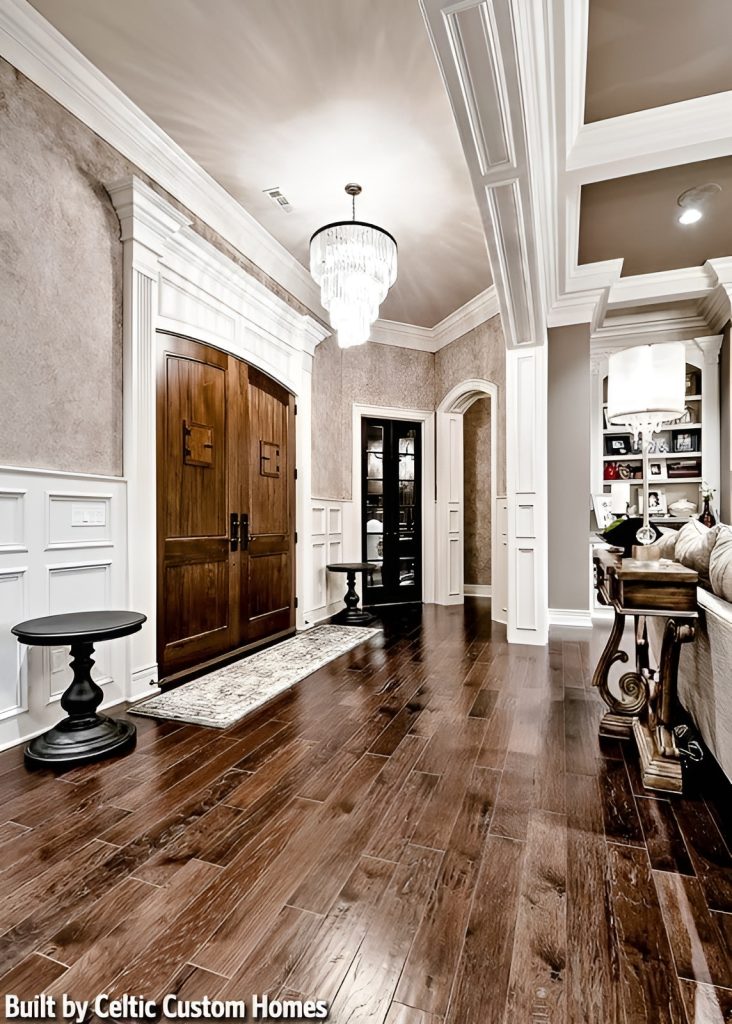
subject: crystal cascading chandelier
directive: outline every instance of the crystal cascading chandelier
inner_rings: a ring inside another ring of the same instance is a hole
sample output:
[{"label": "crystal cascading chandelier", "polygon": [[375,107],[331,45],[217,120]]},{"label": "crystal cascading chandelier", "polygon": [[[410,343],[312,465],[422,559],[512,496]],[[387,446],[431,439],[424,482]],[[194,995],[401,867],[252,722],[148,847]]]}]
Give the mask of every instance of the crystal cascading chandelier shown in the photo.
[{"label": "crystal cascading chandelier", "polygon": [[346,193],[352,197],[352,220],[328,224],[316,231],[310,239],[310,269],[312,277],[320,287],[322,304],[328,310],[331,324],[336,331],[339,347],[346,348],[362,344],[368,341],[371,327],[379,315],[379,308],[397,275],[397,244],[391,234],[378,226],[355,220],[355,197],[363,191],[360,185],[351,183],[345,186]]}]

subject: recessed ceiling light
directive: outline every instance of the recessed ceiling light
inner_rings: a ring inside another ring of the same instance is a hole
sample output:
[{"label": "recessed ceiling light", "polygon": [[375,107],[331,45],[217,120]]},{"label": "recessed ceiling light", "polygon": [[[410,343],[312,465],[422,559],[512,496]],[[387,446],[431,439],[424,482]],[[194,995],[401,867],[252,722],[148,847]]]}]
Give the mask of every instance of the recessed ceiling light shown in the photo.
[{"label": "recessed ceiling light", "polygon": [[684,209],[678,218],[679,223],[686,225],[695,223],[701,219],[703,215],[701,210],[696,207],[689,206]]},{"label": "recessed ceiling light", "polygon": [[677,199],[677,205],[683,210],[678,217],[679,224],[688,225],[698,222],[703,216],[705,206],[715,195],[721,191],[721,186],[715,183],[709,183],[686,189]]}]

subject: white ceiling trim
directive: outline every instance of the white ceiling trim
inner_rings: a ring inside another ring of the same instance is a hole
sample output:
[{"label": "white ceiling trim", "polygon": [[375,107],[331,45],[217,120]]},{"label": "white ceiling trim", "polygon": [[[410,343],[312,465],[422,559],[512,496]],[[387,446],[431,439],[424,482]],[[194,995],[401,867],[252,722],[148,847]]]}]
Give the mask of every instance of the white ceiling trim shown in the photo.
[{"label": "white ceiling trim", "polygon": [[492,285],[449,315],[432,328],[423,327],[380,319],[376,321],[371,331],[370,340],[378,343],[435,353],[481,324],[500,313],[498,296],[495,286]]},{"label": "white ceiling trim", "polygon": [[546,336],[542,295],[543,286],[531,189],[524,119],[521,59],[532,38],[531,12],[526,16],[522,4],[511,0],[419,0],[453,110],[484,226],[506,342],[510,349],[544,344]]},{"label": "white ceiling trim", "polygon": [[546,101],[544,119],[555,126],[557,146],[545,148],[538,163],[541,175],[535,178],[535,188],[548,192],[556,180],[555,193],[536,205],[541,210],[548,293],[547,323],[551,326],[590,322],[594,332],[600,329],[607,308],[658,303],[688,298],[700,299],[711,330],[718,330],[720,316],[729,316],[728,272],[724,261],[711,260],[702,267],[692,267],[660,273],[621,278],[622,258],[580,266],[577,261],[579,239],[581,184],[726,155],[732,153],[732,92],[694,99],[589,124],[583,122],[589,0],[552,0],[552,37],[547,40]]},{"label": "white ceiling trim", "polygon": [[566,170],[569,179],[578,184],[644,172],[673,165],[716,158],[732,153],[732,90],[620,116],[580,126],[567,160]]},{"label": "white ceiling trim", "polygon": [[97,68],[25,0],[2,0],[0,7],[0,55],[146,173],[318,316],[325,319],[326,315],[320,303],[319,290],[306,269],[230,195]]}]

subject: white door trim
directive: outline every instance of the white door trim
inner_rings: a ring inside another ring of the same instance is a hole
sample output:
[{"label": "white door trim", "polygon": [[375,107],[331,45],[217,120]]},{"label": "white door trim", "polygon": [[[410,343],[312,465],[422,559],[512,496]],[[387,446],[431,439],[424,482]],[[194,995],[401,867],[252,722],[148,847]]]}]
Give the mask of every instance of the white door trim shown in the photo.
[{"label": "white door trim", "polygon": [[[158,680],[157,655],[156,430],[156,400],[157,330],[165,330],[185,335],[235,355],[271,375],[297,396],[296,450],[298,470],[296,524],[299,542],[297,550],[297,595],[309,590],[312,567],[310,555],[311,399],[312,362],[316,345],[331,332],[308,315],[300,314],[193,231],[187,218],[135,176],[107,187],[120,221],[124,255],[123,315],[123,438],[128,514],[127,557],[129,605],[147,616],[146,626],[131,638],[131,700],[150,693],[149,684]],[[298,627],[304,623],[304,601],[299,602]]]},{"label": "white door trim", "polygon": [[491,425],[490,448],[491,470],[491,564],[496,565],[497,433],[499,406],[499,386],[485,379],[474,378],[466,380],[454,386],[442,400],[436,412],[437,460],[436,558],[437,564],[435,603],[444,604],[463,604],[465,594],[464,573],[464,492],[463,469],[463,415],[474,402],[487,396],[491,404]]},{"label": "white door trim", "polygon": [[418,422],[422,424],[422,486],[421,490],[422,508],[422,603],[435,603],[435,470],[433,454],[435,443],[435,413],[430,411],[364,405],[354,403],[352,410],[352,499],[350,507],[350,536],[358,546],[358,558],[361,559],[361,418],[366,417],[377,417]]}]

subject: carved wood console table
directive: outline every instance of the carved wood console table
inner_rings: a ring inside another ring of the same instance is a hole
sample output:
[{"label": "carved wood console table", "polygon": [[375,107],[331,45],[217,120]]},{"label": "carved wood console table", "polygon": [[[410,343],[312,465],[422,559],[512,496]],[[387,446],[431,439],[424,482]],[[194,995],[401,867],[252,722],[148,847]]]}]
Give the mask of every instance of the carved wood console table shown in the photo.
[{"label": "carved wood console table", "polygon": [[[697,615],[697,573],[677,563],[665,561],[636,561],[609,550],[599,549],[593,554],[599,603],[614,608],[614,620],[610,636],[593,675],[593,680],[608,708],[600,724],[600,735],[625,740],[635,736],[641,761],[643,783],[647,788],[681,793],[682,789],[681,763],[673,732],[680,645],[694,639]],[[635,622],[635,669],[622,674],[618,682],[619,696],[610,690],[608,676],[615,662],[628,662],[628,655],[621,647],[626,615],[633,615]],[[646,618],[652,616],[666,618],[658,669],[650,669]]]}]

